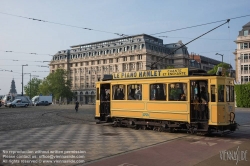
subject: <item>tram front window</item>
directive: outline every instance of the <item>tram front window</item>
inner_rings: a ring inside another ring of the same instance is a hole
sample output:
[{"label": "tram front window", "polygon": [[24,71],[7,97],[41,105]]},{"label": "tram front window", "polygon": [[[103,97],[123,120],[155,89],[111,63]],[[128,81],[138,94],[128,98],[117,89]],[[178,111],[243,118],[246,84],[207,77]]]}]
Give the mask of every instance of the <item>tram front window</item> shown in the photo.
[{"label": "tram front window", "polygon": [[234,102],[234,86],[230,86],[230,102]]},{"label": "tram front window", "polygon": [[224,85],[218,85],[218,102],[224,102],[225,101],[224,98]]}]

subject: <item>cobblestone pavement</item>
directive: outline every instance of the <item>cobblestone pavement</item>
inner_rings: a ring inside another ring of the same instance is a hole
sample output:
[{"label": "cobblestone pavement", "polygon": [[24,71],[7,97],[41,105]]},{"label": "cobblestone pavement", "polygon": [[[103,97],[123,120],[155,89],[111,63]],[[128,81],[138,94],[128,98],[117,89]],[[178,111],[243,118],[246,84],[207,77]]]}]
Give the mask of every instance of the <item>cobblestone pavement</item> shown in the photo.
[{"label": "cobblestone pavement", "polygon": [[[127,128],[115,128],[108,125],[100,124],[95,124],[94,115],[94,105],[84,106],[80,106],[79,112],[75,113],[73,105],[52,105],[45,107],[13,108],[0,108],[0,166],[3,159],[3,150],[11,150],[36,151],[40,150],[47,151],[47,150],[54,151],[70,151],[77,150],[86,151],[84,161],[90,163],[100,160],[100,164],[105,159],[132,153],[134,151],[142,149],[150,149],[150,147],[160,146],[160,144],[167,144],[174,141],[195,139],[198,143],[193,145],[198,145],[203,142],[198,140],[202,137],[192,136],[182,133],[175,133],[157,132],[146,130],[135,130]],[[250,123],[250,109],[245,109],[237,108],[236,115],[236,121],[243,127]],[[230,143],[238,145],[237,138]],[[137,157],[143,158],[142,154],[137,153]],[[151,155],[156,155],[158,151],[153,151]],[[238,133],[244,135],[244,130]],[[146,156],[145,161],[151,159]],[[51,164],[41,164],[44,165],[53,165]],[[166,150],[164,154],[169,153]],[[83,165],[81,164],[72,164],[75,165]],[[40,164],[32,164],[36,166]],[[6,165],[13,165],[11,164],[3,164]],[[79,158],[80,160],[84,158]]]}]

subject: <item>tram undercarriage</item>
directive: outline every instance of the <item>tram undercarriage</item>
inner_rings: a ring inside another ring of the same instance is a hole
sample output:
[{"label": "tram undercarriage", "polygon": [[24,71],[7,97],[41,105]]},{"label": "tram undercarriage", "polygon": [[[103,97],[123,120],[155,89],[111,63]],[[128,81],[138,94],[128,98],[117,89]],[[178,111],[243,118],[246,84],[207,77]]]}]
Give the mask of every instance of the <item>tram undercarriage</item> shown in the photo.
[{"label": "tram undercarriage", "polygon": [[208,125],[208,121],[200,121],[188,123],[188,122],[167,121],[153,120],[139,119],[119,118],[106,118],[108,123],[109,122],[113,122],[112,126],[115,127],[127,127],[132,128],[138,130],[140,129],[145,130],[151,130],[161,132],[163,132],[167,131],[171,133],[178,132],[184,132],[192,134],[203,135],[208,135],[214,133],[228,134],[233,132],[237,129],[238,125],[237,123],[233,123],[229,125],[225,126],[214,126]]}]

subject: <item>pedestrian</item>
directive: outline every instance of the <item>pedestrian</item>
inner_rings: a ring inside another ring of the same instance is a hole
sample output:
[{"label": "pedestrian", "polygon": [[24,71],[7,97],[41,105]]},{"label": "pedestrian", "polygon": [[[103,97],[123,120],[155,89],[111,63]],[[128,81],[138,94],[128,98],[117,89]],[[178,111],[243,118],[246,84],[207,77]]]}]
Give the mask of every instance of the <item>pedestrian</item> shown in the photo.
[{"label": "pedestrian", "polygon": [[78,112],[79,102],[77,101],[76,100],[75,107],[76,112]]}]

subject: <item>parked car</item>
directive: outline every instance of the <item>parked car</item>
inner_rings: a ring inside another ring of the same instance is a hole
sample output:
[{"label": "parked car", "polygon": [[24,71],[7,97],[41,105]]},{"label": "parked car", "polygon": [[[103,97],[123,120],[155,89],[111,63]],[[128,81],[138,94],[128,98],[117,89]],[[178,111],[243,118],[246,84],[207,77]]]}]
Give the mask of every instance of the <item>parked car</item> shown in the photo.
[{"label": "parked car", "polygon": [[40,101],[36,103],[35,102],[35,106],[46,106],[50,105],[48,101]]},{"label": "parked car", "polygon": [[16,99],[12,102],[7,103],[7,107],[13,107],[11,108],[20,107],[27,107],[29,104],[26,102],[22,102],[22,100],[20,99]]}]

